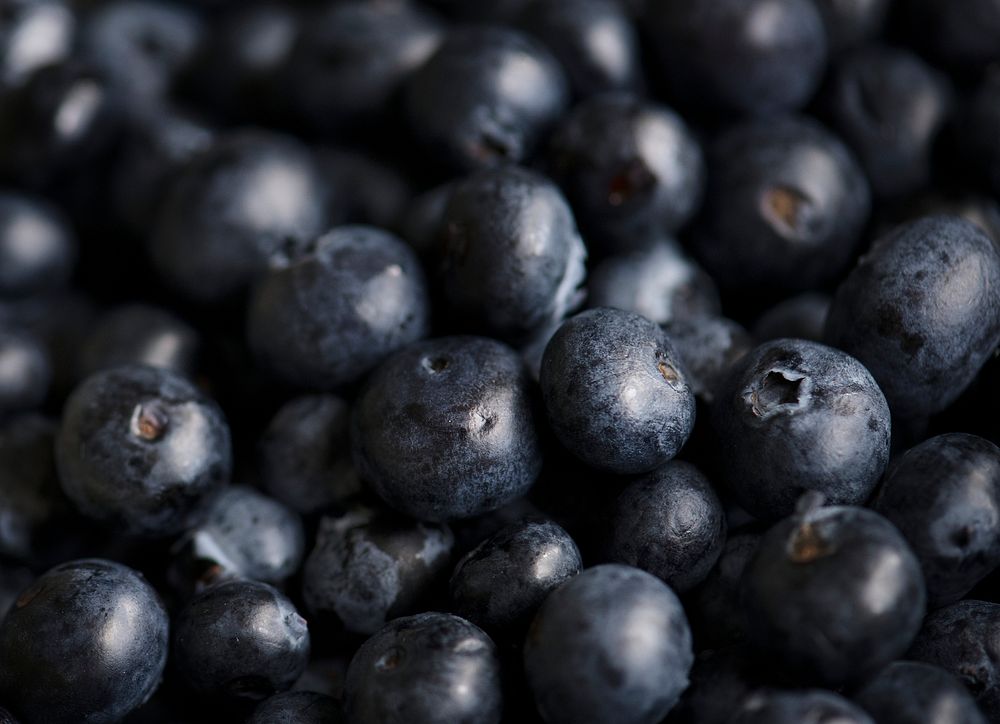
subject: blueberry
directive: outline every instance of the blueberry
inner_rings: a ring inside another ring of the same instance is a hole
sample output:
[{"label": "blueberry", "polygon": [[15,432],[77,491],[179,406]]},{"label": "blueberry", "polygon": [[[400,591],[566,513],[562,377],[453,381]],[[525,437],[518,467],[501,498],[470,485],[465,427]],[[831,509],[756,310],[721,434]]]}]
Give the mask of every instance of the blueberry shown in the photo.
[{"label": "blueberry", "polygon": [[861,709],[846,699],[831,691],[805,689],[796,691],[775,690],[762,692],[751,696],[730,720],[730,724],[799,724],[805,722],[835,722],[839,724],[875,724],[872,718]]},{"label": "blueberry", "polygon": [[80,32],[81,55],[108,77],[113,92],[120,95],[132,112],[147,113],[150,104],[155,104],[169,93],[174,78],[193,57],[202,39],[204,28],[198,15],[185,7],[154,0],[116,0],[97,6],[87,15]]},{"label": "blueberry", "polygon": [[670,342],[659,327],[642,316],[607,308],[586,311],[565,322],[546,347],[541,366],[540,383],[551,426],[559,439],[572,453],[591,466],[620,474],[649,472],[674,457],[688,438],[694,423],[695,405],[694,396]]},{"label": "blueberry", "polygon": [[642,85],[642,72],[639,54],[638,34],[624,8],[615,0],[543,0],[529,3],[517,19],[519,26],[540,39],[550,48],[566,70],[573,91],[580,96],[615,90],[636,89]]},{"label": "blueberry", "polygon": [[800,107],[808,101],[821,80],[827,57],[827,39],[822,17],[813,0],[715,0],[707,3],[702,0],[652,0],[648,3],[645,24],[646,32],[659,53],[660,65],[678,93],[723,111],[758,114],[768,114]]},{"label": "blueberry", "polygon": [[350,408],[343,399],[330,395],[308,395],[292,399],[282,406],[271,420],[260,441],[259,472],[262,485],[268,494],[295,511],[305,515],[316,513],[348,500],[360,492],[360,482],[351,458],[349,435]]},{"label": "blueberry", "polygon": [[394,351],[425,336],[429,330],[429,300],[423,273],[413,251],[389,232],[366,226],[341,226],[319,238],[307,253],[292,260],[287,266],[273,269],[255,286],[248,311],[247,329],[250,345],[262,366],[288,384],[327,389],[354,382]]},{"label": "blueberry", "polygon": [[776,290],[802,291],[836,279],[849,265],[870,211],[870,192],[861,167],[842,142],[818,123],[798,116],[748,122],[731,127],[713,144],[709,157],[709,178],[703,222],[695,239],[695,252],[721,287],[769,294]]},{"label": "blueberry", "polygon": [[80,352],[80,373],[82,377],[117,366],[135,364],[161,368],[183,375],[193,375],[200,341],[197,331],[184,321],[165,309],[142,304],[130,304],[117,307],[104,314],[89,334]]},{"label": "blueberry", "polygon": [[675,320],[666,325],[666,330],[688,375],[689,383],[698,399],[708,404],[714,401],[733,366],[744,356],[753,349],[753,341],[749,333],[737,323],[724,317],[714,316],[705,316],[701,318]]},{"label": "blueberry", "polygon": [[702,318],[718,314],[721,309],[719,294],[711,278],[698,264],[685,255],[672,240],[658,239],[646,248],[608,256],[595,266],[589,277],[587,302],[590,307],[611,307],[638,314],[660,325],[666,325],[676,321],[697,320],[693,324],[698,324]]},{"label": "blueberry", "polygon": [[538,174],[511,166],[478,172],[458,182],[452,190],[442,221],[442,289],[454,313],[468,317],[482,328],[512,342],[523,341],[544,326],[558,322],[582,300],[578,288],[584,280],[586,252],[569,206],[556,186]]},{"label": "blueberry", "polygon": [[918,561],[898,531],[883,517],[867,509],[847,506],[815,507],[814,494],[808,494],[796,514],[779,523],[766,533],[744,574],[742,598],[750,641],[780,662],[790,672],[807,681],[835,686],[860,682],[907,650],[917,633],[924,613],[926,595]]},{"label": "blueberry", "polygon": [[881,33],[891,6],[891,0],[814,0],[823,17],[827,32],[831,53],[838,53],[848,48],[868,42]]},{"label": "blueberry", "polygon": [[303,573],[303,597],[310,612],[319,616],[334,616],[349,632],[372,634],[388,621],[419,611],[449,571],[454,538],[448,526],[421,523],[367,508],[357,508],[337,517],[325,517],[321,520],[315,547],[306,562]]},{"label": "blueberry", "polygon": [[640,568],[658,577],[679,593],[684,593],[703,581],[721,554],[726,536],[726,521],[722,505],[709,482],[695,466],[682,461],[672,461],[629,484],[618,497],[612,517],[612,531],[608,554],[611,560]]},{"label": "blueberry", "polygon": [[72,230],[59,210],[40,199],[9,192],[0,192],[0,298],[20,298],[59,288],[67,282],[73,270],[77,254],[77,241]]},{"label": "blueberry", "polygon": [[742,530],[729,535],[715,565],[705,578],[703,583],[696,593],[696,608],[698,615],[696,634],[701,634],[711,645],[718,646],[741,644],[746,638],[746,627],[740,597],[740,586],[744,571],[758,549],[761,535],[753,531]]},{"label": "blueberry", "polygon": [[48,395],[53,372],[49,350],[44,345],[36,336],[25,331],[0,329],[0,418],[9,413],[36,409],[40,407]]},{"label": "blueberry", "polygon": [[250,581],[233,581],[209,588],[194,598],[177,615],[174,621],[171,661],[188,686],[196,692],[254,699],[261,699],[290,688],[306,667],[310,649],[310,638],[306,622],[287,598],[268,584]]},{"label": "blueberry", "polygon": [[120,524],[131,532],[157,536],[182,531],[199,500],[228,479],[231,467],[230,432],[219,408],[182,377],[163,369],[128,365],[97,373],[81,383],[67,402],[57,440],[56,457],[61,484],[65,493],[87,516]]},{"label": "blueberry", "polygon": [[72,53],[78,19],[70,5],[62,0],[17,0],[5,5],[4,23],[0,33],[0,88],[17,86],[24,83],[37,69],[62,61]]},{"label": "blueberry", "polygon": [[987,720],[968,691],[957,677],[938,667],[916,662],[900,661],[889,665],[854,695],[854,700],[881,724],[951,724],[959,722],[966,724],[986,724]]},{"label": "blueberry", "polygon": [[623,724],[657,724],[677,702],[688,683],[688,676],[693,660],[691,635],[683,608],[675,593],[656,577],[629,566],[610,564],[589,568],[559,587],[547,598],[532,623],[524,648],[524,661],[528,681],[543,719],[550,724],[587,721]]},{"label": "blueberry", "polygon": [[988,720],[995,722],[1000,714],[1000,672],[996,663],[1000,658],[1000,604],[970,599],[966,599],[933,612],[928,615],[906,658],[940,667],[956,676],[971,693]]},{"label": "blueberry", "polygon": [[492,340],[474,337],[450,337],[421,341],[393,355],[374,372],[356,403],[352,418],[352,444],[355,462],[362,476],[389,505],[406,514],[422,520],[435,521],[468,517],[493,510],[528,491],[541,469],[542,454],[528,379],[520,358],[511,348]]},{"label": "blueberry", "polygon": [[341,724],[345,721],[340,704],[333,698],[309,691],[295,691],[277,694],[267,699],[258,706],[245,724]]},{"label": "blueberry", "polygon": [[877,384],[862,364],[845,353],[822,344],[784,338],[757,347],[737,364],[720,390],[711,417],[718,445],[718,463],[725,482],[739,504],[756,517],[773,520],[791,514],[799,497],[807,490],[820,492],[833,504],[864,504],[874,490],[888,463],[891,425],[889,407]]},{"label": "blueberry", "polygon": [[444,36],[442,24],[433,16],[411,3],[374,3],[353,0],[327,4],[306,18],[286,68],[292,102],[300,114],[321,132],[329,133],[375,120],[384,113],[402,84],[434,53]]},{"label": "blueberry", "polygon": [[952,92],[946,78],[909,51],[880,46],[868,46],[851,53],[836,66],[825,98],[833,125],[856,153],[878,197],[899,197],[916,191],[931,181],[933,145],[951,113]]},{"label": "blueberry", "polygon": [[435,252],[441,233],[444,216],[454,183],[449,182],[435,186],[416,195],[409,200],[396,221],[402,235],[422,257],[429,257]]},{"label": "blueberry", "polygon": [[367,153],[336,146],[323,146],[316,150],[315,159],[331,190],[329,208],[331,221],[372,225],[384,228],[396,228],[399,219],[414,193],[401,167],[383,161]]},{"label": "blueberry", "polygon": [[247,487],[233,486],[222,489],[205,504],[198,523],[187,531],[175,546],[175,565],[179,576],[178,583],[196,590],[201,586],[229,578],[240,577],[275,584],[282,582],[298,570],[304,557],[305,539],[302,523],[297,515],[279,503]]},{"label": "blueberry", "polygon": [[242,130],[224,136],[208,151],[193,158],[168,186],[148,242],[152,263],[164,280],[186,297],[199,302],[215,302],[237,293],[265,273],[269,264],[292,256],[325,229],[327,196],[325,184],[306,148],[291,138],[270,132]]},{"label": "blueberry", "polygon": [[697,210],[701,201],[705,177],[705,165],[700,146],[685,122],[674,110],[630,94],[615,93],[596,96],[579,104],[561,121],[550,142],[549,157],[553,175],[563,187],[588,233],[600,239],[604,236],[627,236],[637,227],[652,226],[671,233],[683,226]]},{"label": "blueberry", "polygon": [[975,225],[957,217],[928,217],[901,226],[879,239],[837,290],[827,320],[825,340],[859,359],[878,381],[895,415],[914,419],[941,411],[959,396],[1000,343],[1000,250]]},{"label": "blueberry", "polygon": [[795,338],[818,342],[823,342],[826,320],[831,302],[831,298],[828,294],[817,292],[807,292],[786,299],[765,311],[757,320],[751,331],[759,343],[782,338]]},{"label": "blueberry", "polygon": [[483,541],[458,562],[451,577],[450,590],[455,612],[490,632],[499,639],[522,636],[536,611],[551,591],[580,572],[582,565],[579,549],[567,532],[552,521],[525,520],[507,526]]},{"label": "blueberry", "polygon": [[558,63],[540,43],[519,32],[501,27],[467,26],[451,30],[431,58],[409,78],[404,86],[406,115],[414,132],[424,143],[435,160],[455,168],[468,170],[496,165],[508,161],[519,162],[530,157],[542,134],[561,114],[568,100],[568,84]]},{"label": "blueberry", "polygon": [[120,564],[96,558],[67,562],[48,571],[21,594],[0,625],[0,696],[25,724],[76,724],[83,721],[99,724],[113,724],[144,703],[157,687],[167,661],[169,620],[162,603],[140,573]]},{"label": "blueberry", "polygon": [[354,724],[448,724],[461,721],[465,724],[500,724],[502,706],[499,658],[494,643],[481,629],[459,617],[442,613],[425,613],[390,622],[363,644],[354,656],[348,670],[345,687],[345,709],[348,720]]},{"label": "blueberry", "polygon": [[934,608],[958,601],[980,581],[1000,565],[1000,448],[983,438],[963,433],[952,433],[932,438],[913,448],[893,464],[878,494],[873,507],[897,526],[907,540],[921,563],[928,591],[928,604]]}]

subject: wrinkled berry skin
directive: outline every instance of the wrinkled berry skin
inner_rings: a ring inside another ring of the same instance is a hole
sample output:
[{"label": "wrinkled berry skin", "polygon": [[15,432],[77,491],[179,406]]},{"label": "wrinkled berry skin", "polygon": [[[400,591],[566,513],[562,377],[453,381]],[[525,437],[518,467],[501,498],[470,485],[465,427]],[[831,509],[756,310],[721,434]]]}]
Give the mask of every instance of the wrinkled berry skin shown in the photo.
[{"label": "wrinkled berry skin", "polygon": [[931,613],[927,617],[906,658],[940,667],[956,676],[968,689],[989,721],[993,722],[1000,719],[1000,670],[997,663],[1000,659],[1000,604],[976,600],[966,599]]},{"label": "wrinkled berry skin", "polygon": [[259,705],[245,724],[341,724],[345,721],[340,704],[331,697],[311,691],[293,691],[277,694],[270,697]]},{"label": "wrinkled berry skin", "polygon": [[450,31],[431,58],[409,78],[404,89],[404,105],[411,128],[437,160],[461,171],[525,160],[531,155],[542,134],[562,113],[568,101],[568,83],[559,64],[543,46],[532,38],[517,31],[503,28],[465,26]]},{"label": "wrinkled berry skin", "polygon": [[332,395],[305,395],[291,400],[280,408],[267,427],[260,441],[258,467],[262,486],[268,494],[300,514],[307,515],[323,511],[335,504],[344,502],[359,493],[361,484],[351,458],[349,435],[350,408],[344,400]]},{"label": "wrinkled berry skin", "polygon": [[357,400],[353,411],[351,436],[355,462],[363,478],[392,507],[419,520],[436,521],[468,517],[493,510],[526,493],[541,470],[542,456],[527,373],[518,354],[497,341],[476,337],[446,337],[416,343],[395,354],[374,372]]},{"label": "wrinkled berry skin", "polygon": [[637,32],[622,5],[614,0],[544,0],[529,3],[517,19],[519,26],[541,40],[553,53],[565,69],[574,93],[581,97],[614,90],[634,89],[642,85],[642,73]]},{"label": "wrinkled berry skin", "polygon": [[959,679],[941,668],[922,663],[909,661],[898,661],[889,665],[859,691],[854,694],[854,701],[863,708],[880,724],[987,724],[987,720],[968,691]]},{"label": "wrinkled berry skin", "polygon": [[809,510],[785,519],[765,534],[743,577],[742,596],[750,640],[801,680],[835,686],[860,682],[906,651],[919,629],[925,608],[925,592],[919,563],[898,531],[883,517],[865,508],[833,506]]},{"label": "wrinkled berry skin", "polygon": [[581,301],[578,289],[584,280],[586,252],[569,206],[557,187],[545,178],[531,171],[510,166],[476,173],[458,182],[452,190],[442,221],[442,243],[441,280],[444,293],[454,312],[471,318],[479,327],[515,344],[548,324],[557,323]]},{"label": "wrinkled berry skin", "polygon": [[668,107],[648,102],[632,94],[616,93],[596,96],[579,104],[560,122],[551,140],[549,154],[552,172],[579,214],[584,228],[599,238],[601,234],[655,225],[670,234],[690,220],[700,204],[705,182],[705,164],[700,146],[683,119]]},{"label": "wrinkled berry skin", "polygon": [[702,225],[694,240],[696,255],[723,288],[769,292],[773,289],[795,291],[814,288],[837,278],[849,263],[867,221],[871,205],[870,190],[861,167],[844,144],[821,125],[802,117],[793,116],[777,119],[759,120],[736,125],[721,136],[711,147],[705,209]]},{"label": "wrinkled berry skin", "polygon": [[80,352],[79,363],[81,378],[105,369],[130,364],[145,365],[167,369],[182,375],[193,376],[200,340],[197,331],[185,322],[164,309],[141,304],[129,304],[115,308],[102,317],[88,336]]},{"label": "wrinkled berry skin", "polygon": [[237,131],[220,139],[211,149],[192,159],[167,187],[149,242],[150,261],[166,282],[190,300],[203,303],[217,302],[238,292],[264,274],[270,264],[293,256],[326,229],[326,186],[307,149],[291,138],[263,131]]},{"label": "wrinkled berry skin", "polygon": [[590,466],[620,474],[635,474],[649,471],[674,457],[687,439],[694,424],[695,400],[675,352],[663,331],[651,321],[637,315],[613,309],[603,308],[582,312],[564,323],[549,342],[542,359],[540,383],[551,426],[562,444]]},{"label": "wrinkled berry skin", "polygon": [[315,547],[307,559],[303,572],[303,598],[310,612],[318,616],[333,616],[350,632],[371,635],[388,621],[419,611],[450,568],[454,536],[447,526],[415,522],[391,513],[383,513],[367,508],[358,508],[337,517],[325,517],[321,520]]},{"label": "wrinkled berry skin", "polygon": [[715,315],[722,311],[719,295],[712,279],[672,241],[661,239],[646,248],[609,256],[596,265],[588,280],[587,299],[589,308],[610,307],[638,314],[660,325],[667,325],[677,321],[696,320],[695,325],[704,317]]},{"label": "wrinkled berry skin", "polygon": [[943,410],[967,387],[1000,342],[1000,250],[973,224],[957,217],[934,216],[904,224],[879,239],[839,287],[830,308],[825,331],[826,342],[846,351],[865,365],[881,387],[895,415],[905,419],[920,418]]},{"label": "wrinkled berry skin", "polygon": [[610,564],[589,568],[550,594],[534,619],[525,644],[524,660],[528,683],[543,719],[550,724],[559,724],[584,721],[604,724],[657,724],[677,702],[687,683],[693,660],[691,634],[683,608],[675,593],[656,577],[629,566]]},{"label": "wrinkled berry skin", "polygon": [[721,553],[726,537],[726,520],[722,504],[709,482],[695,466],[681,461],[672,461],[631,483],[618,497],[612,517],[612,532],[608,555],[611,560],[640,568],[658,577],[680,594],[690,590],[706,577]]},{"label": "wrinkled berry skin", "polygon": [[928,591],[928,603],[933,609],[958,600],[1000,565],[1000,448],[987,440],[970,434],[950,433],[929,439],[910,450],[893,464],[880,489],[873,507],[895,525],[907,540],[921,564]]},{"label": "wrinkled berry skin", "polygon": [[839,724],[875,724],[874,720],[860,708],[846,699],[830,691],[805,689],[785,691],[779,690],[766,691],[752,695],[735,714],[730,720],[731,724],[801,724],[805,722],[835,722]]},{"label": "wrinkled berry skin", "polygon": [[[647,34],[659,52],[661,66],[676,90],[705,104],[725,111],[764,115],[800,107],[808,101],[821,80],[827,57],[826,33],[821,15],[812,0],[718,0],[708,3],[698,0],[652,0],[647,7],[645,26]],[[767,33],[758,31],[761,26],[769,28]]]},{"label": "wrinkled berry skin", "polygon": [[60,287],[67,281],[73,269],[77,254],[77,239],[59,211],[42,200],[9,192],[0,192],[0,298],[21,298]]},{"label": "wrinkled berry skin", "polygon": [[569,534],[557,524],[549,521],[526,520],[505,527],[481,543],[459,561],[451,577],[450,590],[455,612],[498,637],[508,638],[522,635],[534,614],[551,591],[580,572],[582,564],[579,550]]},{"label": "wrinkled berry skin", "polygon": [[191,600],[174,621],[171,661],[191,689],[201,693],[260,699],[290,688],[307,667],[310,648],[310,638],[306,623],[286,597],[268,584],[250,581],[233,581],[209,588]]},{"label": "wrinkled berry skin", "polygon": [[194,584],[194,588],[226,578],[240,577],[275,584],[282,582],[298,570],[305,553],[305,535],[300,518],[286,507],[250,488],[242,486],[227,486],[214,495],[206,504],[200,514],[200,523],[188,530],[175,547],[175,563],[183,586]]},{"label": "wrinkled berry skin", "polygon": [[494,643],[481,629],[459,617],[443,613],[425,613],[390,622],[362,645],[351,661],[345,684],[345,711],[351,724],[450,724],[461,721],[465,724],[500,724],[502,705],[500,663]]},{"label": "wrinkled berry skin", "polygon": [[109,520],[134,533],[155,536],[170,535],[183,529],[200,498],[227,481],[232,467],[229,429],[220,409],[184,378],[162,369],[127,365],[94,374],[78,386],[66,404],[56,444],[56,460],[63,491],[85,515],[100,520]]},{"label": "wrinkled berry skin", "polygon": [[93,558],[65,563],[48,571],[22,593],[0,626],[0,695],[23,724],[77,724],[84,721],[99,724],[114,724],[145,702],[158,685],[167,660],[169,619],[160,599],[139,573],[118,563]]},{"label": "wrinkled berry skin", "polygon": [[891,422],[889,407],[877,384],[862,364],[845,353],[822,344],[782,338],[757,347],[735,366],[719,393],[711,418],[719,450],[718,462],[724,481],[741,506],[758,518],[774,520],[791,514],[799,497],[808,490],[820,491],[831,504],[864,504],[874,489],[888,464]]},{"label": "wrinkled berry skin", "polygon": [[249,343],[261,365],[287,384],[326,390],[354,382],[395,350],[428,334],[430,305],[422,270],[414,252],[401,240],[387,232],[368,226],[341,226],[319,238],[308,252],[292,260],[286,267],[273,269],[256,285],[249,305],[247,328]]},{"label": "wrinkled berry skin", "polygon": [[71,53],[77,24],[76,14],[69,5],[61,0],[52,0],[47,2],[23,1],[10,4],[3,28],[0,32],[0,89],[15,87],[23,83],[39,68],[61,61]]},{"label": "wrinkled berry skin", "polygon": [[875,45],[861,48],[847,55],[834,71],[825,99],[833,126],[857,155],[870,181],[875,195],[880,198],[896,198],[917,191],[931,181],[933,144],[951,114],[952,94],[947,78],[908,51]]}]

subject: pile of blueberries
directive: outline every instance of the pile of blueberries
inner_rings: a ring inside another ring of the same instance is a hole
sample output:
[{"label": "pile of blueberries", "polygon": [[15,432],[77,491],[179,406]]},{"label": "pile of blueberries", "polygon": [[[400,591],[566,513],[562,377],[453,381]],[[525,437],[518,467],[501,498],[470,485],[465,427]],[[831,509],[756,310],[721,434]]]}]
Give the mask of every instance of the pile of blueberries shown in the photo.
[{"label": "pile of blueberries", "polygon": [[0,0],[0,724],[1000,724],[1000,0]]}]

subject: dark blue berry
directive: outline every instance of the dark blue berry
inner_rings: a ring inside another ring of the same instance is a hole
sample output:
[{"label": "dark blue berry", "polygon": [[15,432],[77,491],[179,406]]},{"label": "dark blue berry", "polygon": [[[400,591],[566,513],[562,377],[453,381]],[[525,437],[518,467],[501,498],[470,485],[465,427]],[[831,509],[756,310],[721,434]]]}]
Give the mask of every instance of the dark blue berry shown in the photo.
[{"label": "dark blue berry", "polygon": [[972,696],[959,679],[943,669],[919,662],[901,661],[889,665],[853,696],[855,702],[863,708],[880,724],[986,724],[987,720],[978,707]]}]

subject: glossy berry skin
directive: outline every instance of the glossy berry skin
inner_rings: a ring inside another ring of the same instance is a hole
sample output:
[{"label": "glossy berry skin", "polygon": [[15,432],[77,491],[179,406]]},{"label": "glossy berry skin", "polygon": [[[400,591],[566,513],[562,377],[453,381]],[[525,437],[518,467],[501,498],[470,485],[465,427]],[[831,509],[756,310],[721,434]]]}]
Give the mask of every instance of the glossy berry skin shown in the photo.
[{"label": "glossy berry skin", "polygon": [[451,577],[450,592],[454,611],[499,638],[521,637],[536,611],[551,591],[580,572],[583,563],[576,544],[564,529],[551,521],[525,520],[507,526],[483,541],[459,561]]},{"label": "glossy berry skin", "polygon": [[815,0],[816,5],[822,15],[827,31],[831,53],[837,53],[871,40],[880,33],[890,10],[891,0]]},{"label": "glossy berry skin", "polygon": [[307,395],[292,399],[280,408],[268,425],[260,441],[258,468],[263,488],[269,495],[298,513],[306,515],[323,511],[333,505],[344,502],[360,492],[360,482],[352,461],[349,438],[350,408],[344,400],[332,395]]},{"label": "glossy berry skin", "polygon": [[805,689],[784,691],[775,690],[758,693],[751,696],[730,720],[731,724],[799,724],[803,722],[837,722],[837,724],[875,724],[874,720],[858,706],[831,691]]},{"label": "glossy berry skin", "polygon": [[752,327],[753,336],[761,343],[782,338],[795,338],[822,343],[827,316],[832,299],[827,293],[807,292],[789,298],[775,305],[763,313]]},{"label": "glossy berry skin", "polygon": [[863,708],[880,724],[983,724],[987,722],[972,696],[959,679],[943,669],[923,663],[908,661],[898,661],[889,665],[859,691],[854,694],[854,701]]},{"label": "glossy berry skin", "polygon": [[584,279],[586,252],[569,206],[557,187],[541,175],[511,166],[479,172],[459,181],[451,192],[441,226],[441,284],[446,298],[455,314],[468,317],[480,328],[511,342],[522,341],[547,324],[557,323],[582,300],[578,290]]},{"label": "glossy berry skin", "polygon": [[25,331],[15,330],[5,330],[0,327],[0,418],[9,413],[35,409],[41,406],[48,394],[53,373],[49,350],[36,336]]},{"label": "glossy berry skin", "polygon": [[226,486],[206,502],[199,514],[200,520],[174,545],[176,569],[180,575],[178,582],[195,590],[220,580],[236,577],[277,584],[294,574],[299,568],[305,553],[305,535],[300,517],[279,503],[250,488],[242,486]]},{"label": "glossy berry skin", "polygon": [[700,146],[683,119],[670,108],[624,93],[598,95],[580,103],[560,122],[550,143],[549,158],[553,175],[565,190],[585,229],[595,236],[617,232],[627,236],[629,230],[645,226],[655,226],[670,234],[683,226],[696,212],[701,201],[705,180],[705,164]]},{"label": "glossy berry skin", "polygon": [[340,704],[331,697],[310,691],[291,691],[277,694],[267,699],[258,706],[244,724],[341,724],[345,721]]},{"label": "glossy berry skin", "polygon": [[166,369],[181,375],[193,376],[200,341],[197,330],[165,309],[142,304],[129,304],[117,307],[104,314],[88,335],[80,352],[80,376],[85,377],[104,369],[130,364],[144,365]]},{"label": "glossy berry skin", "polygon": [[306,17],[285,70],[293,103],[301,115],[319,130],[328,133],[378,119],[386,110],[401,86],[434,52],[444,36],[444,28],[436,17],[409,3],[370,3],[353,0],[349,2],[329,3]]},{"label": "glossy berry skin", "polygon": [[900,197],[920,189],[931,180],[933,144],[951,114],[952,91],[945,77],[908,51],[876,45],[858,49],[844,58],[835,69],[825,99],[833,126],[857,155],[871,183],[874,194],[880,198]]},{"label": "glossy berry skin", "polygon": [[500,724],[502,703],[499,657],[494,643],[481,629],[459,617],[443,613],[424,613],[390,622],[364,643],[354,656],[347,673],[344,702],[348,721],[357,724],[446,724],[459,721],[469,724]]},{"label": "glossy berry skin", "polygon": [[926,595],[918,561],[896,529],[883,517],[865,508],[833,506],[807,509],[778,523],[764,535],[744,574],[742,600],[748,623],[747,632],[752,642],[802,680],[834,686],[860,682],[906,651],[919,629],[925,608]]},{"label": "glossy berry skin", "polygon": [[114,724],[145,702],[158,686],[168,655],[168,617],[159,597],[139,573],[121,564],[97,559],[71,561],[50,569],[23,592],[0,625],[0,696],[24,724],[74,724],[85,721],[100,724]]},{"label": "glossy berry skin", "polygon": [[714,647],[739,644],[746,640],[744,613],[741,603],[741,580],[746,567],[757,551],[761,535],[753,531],[741,530],[729,535],[714,567],[708,574],[697,592],[696,606],[700,627],[696,629]]},{"label": "glossy berry skin", "polygon": [[550,594],[533,621],[524,646],[524,662],[528,683],[543,719],[550,724],[581,722],[629,724],[657,724],[674,705],[687,685],[693,659],[690,629],[680,602],[672,590],[654,576],[628,566],[609,564],[587,569]]},{"label": "glossy berry skin", "polygon": [[658,239],[645,248],[609,256],[595,266],[589,277],[587,288],[587,301],[590,308],[611,307],[638,314],[660,325],[666,325],[676,321],[694,320],[717,314],[722,310],[719,295],[711,278],[670,239]]},{"label": "glossy berry skin", "polygon": [[861,361],[878,381],[895,415],[907,420],[943,411],[969,384],[1000,342],[1000,250],[972,223],[956,217],[928,217],[900,226],[878,240],[837,289],[827,320],[825,336],[827,343],[841,348]]},{"label": "glossy berry skin", "polygon": [[582,312],[564,323],[549,342],[542,359],[540,385],[552,429],[565,447],[590,466],[619,474],[635,474],[650,471],[674,457],[687,439],[694,424],[695,405],[694,396],[670,342],[659,327],[643,317],[618,310],[604,308]]},{"label": "glossy berry skin", "polygon": [[738,362],[720,391],[711,416],[718,447],[718,459],[724,482],[743,508],[758,518],[774,520],[791,514],[799,497],[808,489],[822,493],[831,504],[863,504],[873,491],[888,463],[891,421],[888,405],[877,384],[861,363],[841,351],[816,343],[799,340],[784,339],[762,344]]},{"label": "glossy berry skin", "polygon": [[404,242],[388,232],[365,226],[340,226],[319,238],[304,254],[291,260],[287,266],[270,270],[255,287],[248,309],[247,333],[250,345],[262,367],[287,384],[326,390],[353,382],[396,350],[427,335],[429,327],[430,308],[426,283],[417,257]]},{"label": "glossy berry skin", "polygon": [[315,547],[307,559],[303,572],[303,599],[313,615],[334,617],[347,631],[368,635],[374,633],[388,621],[419,611],[449,571],[454,538],[448,526],[415,522],[396,515],[361,507],[337,517],[325,517],[321,520]]},{"label": "glossy berry skin", "polygon": [[419,520],[436,521],[468,517],[493,510],[526,493],[541,470],[542,454],[527,374],[517,353],[499,342],[480,337],[447,337],[418,342],[393,355],[374,372],[358,398],[353,412],[351,436],[355,462],[362,477],[392,507]]},{"label": "glossy berry skin", "polygon": [[77,257],[77,240],[62,213],[42,200],[10,192],[0,192],[0,298],[21,298],[60,287],[68,281]]},{"label": "glossy berry skin", "polygon": [[514,30],[487,26],[465,26],[451,30],[431,58],[409,78],[404,87],[405,112],[412,129],[436,160],[461,171],[524,160],[530,157],[542,134],[562,113],[568,101],[568,83],[559,64],[543,46],[531,37]]},{"label": "glossy berry skin", "polygon": [[[826,65],[827,43],[822,17],[812,0],[717,0],[708,4],[697,0],[654,0],[647,5],[646,30],[659,52],[660,65],[676,90],[711,107],[735,113],[770,114],[800,107],[807,102],[818,85]],[[767,26],[768,32],[759,32],[760,26]]]},{"label": "glossy berry skin", "polygon": [[165,370],[139,366],[124,366],[97,373],[79,385],[66,404],[56,444],[56,460],[63,491],[86,516],[119,524],[132,533],[155,536],[171,535],[183,529],[201,498],[228,480],[231,468],[230,432],[220,409],[184,378]]},{"label": "glossy berry skin", "polygon": [[1000,448],[985,439],[965,433],[950,433],[929,439],[911,449],[893,464],[880,489],[873,507],[892,522],[906,538],[921,564],[928,591],[928,604],[934,608],[953,603],[961,598],[979,582],[1000,565]]},{"label": "glossy berry skin", "polygon": [[31,0],[21,0],[6,6],[10,8],[0,35],[0,88],[8,88],[23,84],[38,68],[61,61],[71,53],[77,24],[76,15],[67,3],[57,0],[42,2]]},{"label": "glossy berry skin", "polygon": [[639,54],[639,39],[635,28],[622,5],[612,0],[544,0],[529,3],[517,19],[519,26],[541,40],[553,53],[566,70],[572,89],[577,96],[583,97],[609,91],[635,89],[642,85],[642,72]]},{"label": "glossy berry skin", "polygon": [[996,663],[1000,658],[1000,604],[970,599],[966,599],[931,613],[926,619],[906,658],[940,667],[954,675],[966,686],[989,721],[996,721],[1000,715],[1000,669]]},{"label": "glossy berry skin", "polygon": [[702,225],[695,239],[696,255],[722,287],[768,293],[775,289],[793,291],[809,289],[837,278],[848,265],[866,223],[870,208],[870,190],[860,166],[842,142],[815,121],[795,116],[744,123],[729,129],[713,144],[709,157],[709,183]]},{"label": "glossy berry skin", "polygon": [[628,485],[617,498],[612,518],[608,556],[611,560],[640,568],[660,578],[678,593],[684,593],[700,583],[713,567],[722,551],[726,536],[726,520],[722,504],[709,482],[695,466],[681,461],[671,461]]},{"label": "glossy berry skin", "polygon": [[697,398],[710,405],[714,402],[732,367],[745,355],[753,349],[753,339],[744,328],[732,320],[719,316],[706,316],[699,318],[679,320],[666,325],[666,330],[682,362],[692,388]]},{"label": "glossy berry skin", "polygon": [[294,256],[325,229],[327,196],[324,182],[306,148],[293,139],[271,132],[239,130],[221,138],[210,150],[194,158],[169,184],[148,242],[151,261],[162,278],[185,297],[200,303],[216,302],[237,293],[265,273],[269,264]]},{"label": "glossy berry skin", "polygon": [[171,661],[188,686],[199,693],[261,699],[290,688],[306,668],[310,649],[310,638],[306,622],[298,613],[290,600],[268,584],[250,581],[233,581],[209,588],[190,601],[174,619]]}]

